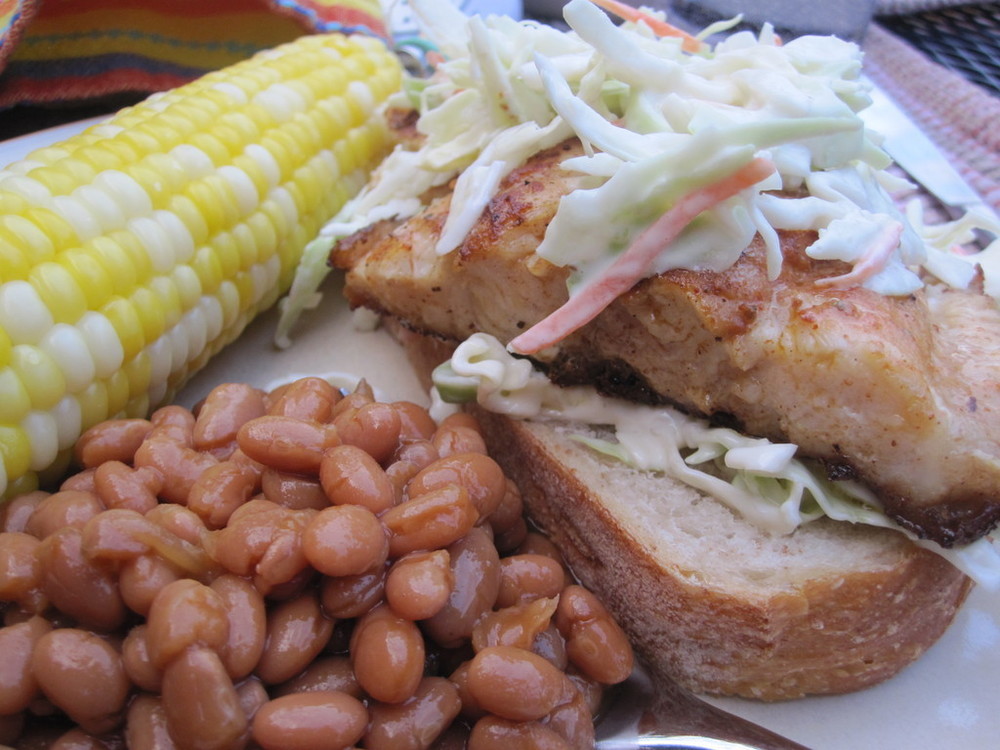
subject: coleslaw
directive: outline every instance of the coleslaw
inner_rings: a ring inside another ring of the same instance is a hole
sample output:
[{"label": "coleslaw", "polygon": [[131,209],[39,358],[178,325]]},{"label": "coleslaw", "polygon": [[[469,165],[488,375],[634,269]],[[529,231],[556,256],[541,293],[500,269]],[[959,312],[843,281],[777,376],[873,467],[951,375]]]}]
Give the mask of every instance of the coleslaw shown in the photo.
[{"label": "coleslaw", "polygon": [[[769,275],[776,279],[783,265],[778,230],[815,230],[818,239],[805,251],[814,258],[842,260],[857,270],[829,283],[856,283],[885,295],[906,295],[928,282],[966,288],[982,267],[985,290],[1000,295],[1000,239],[975,256],[955,249],[974,240],[977,229],[1000,235],[996,218],[975,213],[948,224],[926,226],[916,203],[899,209],[891,195],[909,184],[886,170],[892,163],[857,114],[871,102],[861,77],[862,59],[858,45],[834,37],[804,36],[783,44],[768,26],[759,35],[737,31],[714,45],[655,33],[663,13],[646,9],[618,26],[589,0],[573,0],[563,9],[569,31],[504,16],[465,16],[447,1],[415,0],[410,5],[442,58],[429,78],[408,77],[403,90],[388,106],[415,107],[423,143],[414,151],[400,145],[379,167],[370,183],[324,229],[300,265],[277,335],[282,342],[327,272],[325,260],[337,239],[383,218],[409,218],[424,207],[421,197],[431,188],[455,181],[452,207],[436,248],[442,255],[457,249],[508,173],[535,153],[574,136],[584,143],[586,155],[564,160],[562,167],[587,176],[592,185],[564,196],[536,254],[570,270],[570,295],[583,293],[654,221],[684,196],[718,183],[759,157],[776,165],[773,173],[704,211],[652,257],[642,276],[674,269],[721,270],[733,264],[756,233],[767,246]],[[724,22],[704,30],[699,39],[725,29]]]},{"label": "coleslaw", "polygon": [[962,547],[947,548],[917,537],[884,514],[875,495],[862,484],[849,480],[830,481],[819,464],[796,457],[796,445],[747,436],[731,429],[717,426],[672,408],[635,404],[601,395],[590,386],[559,387],[553,384],[527,360],[512,356],[498,339],[483,333],[475,333],[458,346],[451,359],[436,368],[433,375],[435,404],[431,415],[441,417],[451,404],[475,401],[488,410],[521,419],[539,419],[600,426],[607,431],[607,438],[580,434],[577,439],[602,454],[643,471],[663,473],[718,499],[750,522],[777,535],[790,533],[800,526],[824,516],[837,520],[895,529],[919,545],[938,553],[981,585],[994,591],[1000,589],[1000,553],[987,536]]}]

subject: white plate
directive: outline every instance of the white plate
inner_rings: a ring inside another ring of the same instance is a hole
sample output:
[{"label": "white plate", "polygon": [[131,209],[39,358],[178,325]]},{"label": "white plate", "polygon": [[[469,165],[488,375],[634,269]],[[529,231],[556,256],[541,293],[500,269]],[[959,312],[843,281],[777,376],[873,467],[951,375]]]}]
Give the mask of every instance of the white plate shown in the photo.
[{"label": "white plate", "polygon": [[[817,750],[843,750],[849,748],[906,748],[910,750],[967,750],[1000,746],[1000,594],[976,589],[945,636],[923,657],[894,678],[874,688],[844,696],[813,698],[779,704],[765,704],[733,699],[711,699],[714,704]],[[427,401],[397,346],[383,332],[361,333],[354,329],[350,313],[339,294],[339,278],[329,277],[321,307],[307,315],[297,329],[292,347],[281,352],[271,344],[276,318],[273,310],[254,321],[239,340],[221,352],[184,388],[179,401],[190,406],[217,384],[235,380],[263,386],[305,374],[332,375],[368,379],[382,398]],[[67,137],[91,121],[31,134],[0,144],[0,166],[23,156],[30,150]]]}]

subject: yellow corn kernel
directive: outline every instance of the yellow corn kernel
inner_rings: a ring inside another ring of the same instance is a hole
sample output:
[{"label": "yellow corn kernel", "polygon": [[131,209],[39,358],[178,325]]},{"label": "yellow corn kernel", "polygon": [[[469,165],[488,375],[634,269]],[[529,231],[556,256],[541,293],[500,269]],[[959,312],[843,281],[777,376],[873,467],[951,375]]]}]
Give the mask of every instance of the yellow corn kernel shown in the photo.
[{"label": "yellow corn kernel", "polygon": [[49,478],[66,466],[73,435],[108,417],[144,415],[171,397],[208,358],[238,336],[249,321],[286,291],[305,244],[360,186],[359,176],[373,168],[392,146],[376,108],[400,87],[401,67],[392,52],[372,39],[325,34],[305,37],[121,111],[116,116],[58,144],[40,149],[0,175],[0,498],[37,486],[37,473]]},{"label": "yellow corn kernel", "polygon": [[114,294],[114,286],[111,275],[94,253],[90,252],[88,248],[73,248],[60,254],[55,258],[55,262],[63,266],[70,275],[77,281],[80,288],[85,297],[87,309],[94,309],[102,306]]},{"label": "yellow corn kernel", "polygon": [[0,389],[4,394],[4,398],[0,402],[0,424],[18,424],[31,409],[31,398],[18,373],[12,367],[4,367],[0,372]]},{"label": "yellow corn kernel", "polygon": [[7,424],[0,424],[0,452],[6,471],[7,481],[19,477],[27,473],[31,464],[32,448],[28,435],[21,427]]},{"label": "yellow corn kernel", "polygon": [[0,368],[5,367],[9,364],[11,357],[11,350],[13,345],[9,337],[4,329],[0,326]]},{"label": "yellow corn kernel", "polygon": [[65,267],[55,262],[45,262],[35,266],[29,273],[27,280],[35,289],[41,300],[52,314],[55,322],[75,322],[87,309],[87,299],[77,280]]}]

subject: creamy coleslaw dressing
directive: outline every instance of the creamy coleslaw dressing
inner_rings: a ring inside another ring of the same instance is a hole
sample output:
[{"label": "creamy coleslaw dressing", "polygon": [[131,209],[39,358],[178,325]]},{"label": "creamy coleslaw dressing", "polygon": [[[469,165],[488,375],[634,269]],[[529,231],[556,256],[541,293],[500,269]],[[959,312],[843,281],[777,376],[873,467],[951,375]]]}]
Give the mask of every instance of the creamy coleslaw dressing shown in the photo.
[{"label": "creamy coleslaw dressing", "polygon": [[797,527],[821,517],[894,529],[944,557],[984,587],[1000,589],[1000,551],[985,537],[966,547],[947,549],[917,538],[884,515],[873,493],[854,481],[829,481],[820,466],[795,457],[796,446],[747,436],[668,407],[651,407],[602,396],[588,386],[556,387],[526,359],[514,358],[497,338],[478,332],[459,345],[451,359],[434,370],[435,402],[432,416],[443,417],[453,402],[476,401],[490,411],[524,419],[540,419],[599,426],[608,430],[607,438],[581,433],[577,439],[594,449],[639,470],[663,473],[720,500],[753,524],[777,534],[792,533]]}]

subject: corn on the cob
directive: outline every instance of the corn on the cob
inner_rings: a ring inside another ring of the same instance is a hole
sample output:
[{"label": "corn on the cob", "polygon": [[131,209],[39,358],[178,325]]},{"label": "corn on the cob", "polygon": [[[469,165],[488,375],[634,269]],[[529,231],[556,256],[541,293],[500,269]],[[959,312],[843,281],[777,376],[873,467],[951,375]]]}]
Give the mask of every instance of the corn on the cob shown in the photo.
[{"label": "corn on the cob", "polygon": [[0,172],[0,497],[35,489],[41,472],[58,473],[67,467],[73,442],[84,429],[107,417],[144,415],[173,396],[182,383],[287,289],[304,245],[359,187],[390,144],[376,108],[400,86],[400,66],[379,40],[333,34],[305,37],[145,101],[61,143],[38,150]]}]

